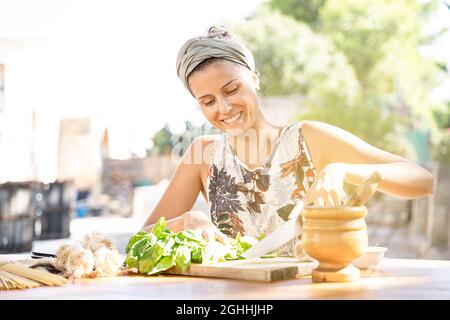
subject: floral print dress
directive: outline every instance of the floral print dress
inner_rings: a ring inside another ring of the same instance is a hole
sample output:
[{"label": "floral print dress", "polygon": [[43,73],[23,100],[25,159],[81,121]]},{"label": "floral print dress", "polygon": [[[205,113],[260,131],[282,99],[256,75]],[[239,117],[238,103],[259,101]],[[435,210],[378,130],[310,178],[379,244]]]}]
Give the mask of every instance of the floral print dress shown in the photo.
[{"label": "floral print dress", "polygon": [[[242,162],[234,152],[225,134],[216,135],[212,152],[211,162],[206,183],[209,209],[212,221],[221,231],[230,237],[234,237],[238,234],[257,237],[263,234],[269,234],[285,221],[296,202],[304,197],[306,191],[314,181],[317,174],[313,164],[302,133],[301,122],[283,128],[278,138],[271,156],[266,163],[256,168],[252,169]],[[293,239],[276,251],[277,255],[293,255],[295,240]]]}]

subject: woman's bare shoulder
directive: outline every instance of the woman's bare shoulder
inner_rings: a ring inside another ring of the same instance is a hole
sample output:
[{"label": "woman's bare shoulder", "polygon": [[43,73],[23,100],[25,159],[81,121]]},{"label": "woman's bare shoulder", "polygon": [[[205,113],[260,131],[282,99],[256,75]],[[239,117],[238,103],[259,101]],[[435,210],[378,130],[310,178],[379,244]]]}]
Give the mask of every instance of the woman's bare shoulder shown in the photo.
[{"label": "woman's bare shoulder", "polygon": [[211,135],[204,135],[196,137],[192,143],[193,146],[197,148],[201,148],[203,152],[208,149],[209,150],[211,149],[214,144],[214,142],[218,139],[217,135],[213,134],[209,134]]},{"label": "woman's bare shoulder", "polygon": [[328,163],[337,162],[350,162],[371,163],[375,161],[382,161],[386,162],[393,161],[402,161],[400,157],[375,147],[352,133],[339,127],[319,121],[303,121],[302,129],[309,148],[315,156],[320,165],[323,166]]},{"label": "woman's bare shoulder", "polygon": [[217,134],[210,134],[206,135],[202,135],[197,137],[194,141],[196,141],[204,146],[210,145],[212,143],[217,140]]},{"label": "woman's bare shoulder", "polygon": [[321,170],[329,160],[329,151],[334,150],[338,142],[346,139],[348,132],[333,125],[318,121],[308,120],[301,121],[301,128],[304,138],[312,159],[317,169]]},{"label": "woman's bare shoulder", "polygon": [[304,120],[301,125],[302,131],[305,136],[309,136],[310,140],[318,140],[322,143],[334,143],[338,141],[351,141],[357,139],[353,134],[339,127],[324,122],[311,120]]},{"label": "woman's bare shoulder", "polygon": [[302,130],[305,131],[310,131],[315,133],[330,134],[334,133],[337,131],[343,131],[343,129],[341,129],[333,125],[323,122],[314,120],[303,120],[301,123]]},{"label": "woman's bare shoulder", "polygon": [[211,152],[215,142],[218,138],[217,134],[212,134],[208,135],[204,135],[196,137],[192,142],[189,149],[189,155],[190,159],[195,158],[197,164],[209,165],[211,159],[210,158]]}]

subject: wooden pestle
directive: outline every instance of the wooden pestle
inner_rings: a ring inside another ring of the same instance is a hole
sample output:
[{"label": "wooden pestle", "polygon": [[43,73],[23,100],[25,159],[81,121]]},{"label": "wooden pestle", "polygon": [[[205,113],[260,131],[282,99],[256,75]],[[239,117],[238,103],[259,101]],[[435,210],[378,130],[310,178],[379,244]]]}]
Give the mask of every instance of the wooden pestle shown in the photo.
[{"label": "wooden pestle", "polygon": [[381,181],[381,177],[378,172],[374,172],[371,176],[358,186],[355,191],[348,200],[344,206],[361,206],[365,204],[372,196],[375,193],[379,183]]}]

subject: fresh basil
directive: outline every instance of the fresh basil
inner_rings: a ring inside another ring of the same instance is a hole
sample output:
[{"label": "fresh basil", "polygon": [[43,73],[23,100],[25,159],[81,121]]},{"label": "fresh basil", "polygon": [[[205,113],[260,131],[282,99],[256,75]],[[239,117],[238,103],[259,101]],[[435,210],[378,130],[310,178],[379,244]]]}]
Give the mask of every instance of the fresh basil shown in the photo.
[{"label": "fresh basil", "polygon": [[127,267],[136,269],[143,274],[156,274],[166,270],[175,266],[183,271],[187,270],[191,263],[213,263],[228,260],[244,259],[242,254],[259,241],[255,238],[238,234],[235,239],[229,239],[229,245],[225,245],[217,241],[212,241],[208,242],[198,233],[192,230],[186,230],[176,233],[169,230],[165,218],[161,217],[154,226],[150,232],[140,231],[135,234],[130,238],[126,248],[127,255],[125,262]]}]

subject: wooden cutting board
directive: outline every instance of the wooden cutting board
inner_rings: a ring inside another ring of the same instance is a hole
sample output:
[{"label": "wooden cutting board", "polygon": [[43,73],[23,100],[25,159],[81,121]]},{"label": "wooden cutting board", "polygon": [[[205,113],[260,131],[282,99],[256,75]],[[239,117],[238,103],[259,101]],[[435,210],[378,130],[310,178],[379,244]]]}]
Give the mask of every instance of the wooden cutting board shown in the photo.
[{"label": "wooden cutting board", "polygon": [[193,264],[184,272],[175,267],[170,269],[164,273],[168,274],[194,276],[223,278],[259,281],[272,281],[294,279],[301,276],[310,275],[313,269],[317,266],[317,262],[301,262],[297,259],[292,257],[278,257],[276,258],[257,258],[245,260],[238,260],[222,262],[214,264]]}]

